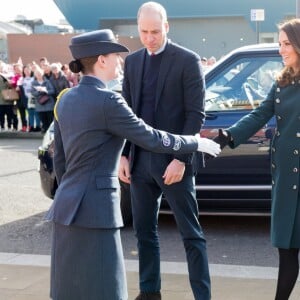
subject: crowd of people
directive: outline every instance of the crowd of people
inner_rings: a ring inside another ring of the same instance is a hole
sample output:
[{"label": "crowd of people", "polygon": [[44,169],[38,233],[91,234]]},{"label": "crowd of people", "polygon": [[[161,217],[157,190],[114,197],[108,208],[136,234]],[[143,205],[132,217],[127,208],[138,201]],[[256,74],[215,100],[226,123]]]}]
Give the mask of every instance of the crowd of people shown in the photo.
[{"label": "crowd of people", "polygon": [[217,61],[217,60],[214,56],[208,57],[210,58],[206,58],[205,56],[202,56],[201,59],[201,63],[203,71],[205,71],[211,68]]},{"label": "crowd of people", "polygon": [[[53,120],[53,111],[57,96],[61,90],[77,85],[79,80],[78,75],[70,71],[68,64],[63,64],[59,62],[50,63],[46,57],[41,57],[38,62],[33,61],[24,65],[21,58],[16,63],[10,64],[0,61],[0,131],[42,132],[46,131]],[[18,95],[17,99],[6,100],[1,92],[6,89],[15,89]],[[45,101],[40,100],[44,96]]]},{"label": "crowd of people", "polygon": [[[45,132],[53,120],[53,111],[57,96],[64,89],[78,85],[80,75],[72,72],[67,64],[59,62],[50,63],[46,57],[41,57],[38,62],[33,61],[27,64],[23,64],[20,58],[17,63],[8,64],[0,60],[0,131],[41,132]],[[9,100],[5,100],[1,92],[9,87],[16,90],[18,94],[18,99]],[[208,59],[202,56],[201,61],[203,70],[207,69],[215,63],[216,59],[213,56]],[[46,92],[49,97],[47,103],[40,104],[37,97]],[[38,91],[43,86],[45,90]]]}]

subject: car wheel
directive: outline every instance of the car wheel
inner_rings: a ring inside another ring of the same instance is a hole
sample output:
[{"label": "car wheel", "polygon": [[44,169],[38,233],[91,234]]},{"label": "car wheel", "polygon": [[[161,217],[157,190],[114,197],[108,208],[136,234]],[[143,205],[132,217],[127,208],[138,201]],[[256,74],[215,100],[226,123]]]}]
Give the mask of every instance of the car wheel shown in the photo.
[{"label": "car wheel", "polygon": [[124,225],[129,225],[132,223],[132,219],[131,200],[130,189],[130,185],[126,183],[120,181],[121,189],[121,211],[123,219]]}]

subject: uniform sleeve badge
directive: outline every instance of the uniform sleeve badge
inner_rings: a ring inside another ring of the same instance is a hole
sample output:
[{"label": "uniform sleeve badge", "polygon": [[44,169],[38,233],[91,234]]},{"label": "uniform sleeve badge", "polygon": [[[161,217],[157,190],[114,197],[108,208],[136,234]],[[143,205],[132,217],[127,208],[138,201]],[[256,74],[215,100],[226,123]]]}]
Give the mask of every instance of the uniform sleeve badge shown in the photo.
[{"label": "uniform sleeve badge", "polygon": [[164,136],[163,134],[162,140],[163,146],[168,147],[171,145],[171,141],[168,135],[166,133]]},{"label": "uniform sleeve badge", "polygon": [[178,151],[181,147],[181,140],[177,137],[175,137],[175,139],[173,149],[174,151]]}]

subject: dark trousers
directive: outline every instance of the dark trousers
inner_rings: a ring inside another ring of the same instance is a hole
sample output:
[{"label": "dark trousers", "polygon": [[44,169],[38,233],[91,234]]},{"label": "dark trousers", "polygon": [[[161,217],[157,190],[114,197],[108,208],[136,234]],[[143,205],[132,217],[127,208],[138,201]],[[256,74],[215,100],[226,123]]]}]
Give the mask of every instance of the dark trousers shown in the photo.
[{"label": "dark trousers", "polygon": [[22,105],[18,104],[17,106],[19,111],[22,125],[22,127],[26,126],[27,128],[27,123],[26,112],[27,108]]},{"label": "dark trousers", "polygon": [[6,128],[5,127],[5,117],[6,115],[7,124],[7,128],[11,128],[13,117],[13,105],[0,105],[0,124],[2,129]]},{"label": "dark trousers", "polygon": [[40,122],[41,120],[42,126],[42,132],[46,132],[49,127],[51,124],[53,120],[53,111],[46,111],[44,112],[39,112]]},{"label": "dark trousers", "polygon": [[162,177],[168,162],[163,160],[168,156],[160,154],[156,154],[140,150],[131,175],[131,183],[133,222],[135,233],[138,241],[139,263],[140,290],[146,292],[153,292],[161,290],[160,265],[160,254],[158,232],[158,215],[161,196],[163,192],[174,214],[175,219],[184,244],[188,264],[189,278],[195,299],[200,300],[206,300],[210,299],[210,280],[207,255],[206,250],[206,241],[201,227],[198,220],[198,208],[195,196],[194,176],[184,176],[181,182],[170,185],[164,185]]},{"label": "dark trousers", "polygon": [[16,103],[13,107],[13,113],[12,124],[14,129],[17,130],[18,128],[18,124],[19,122],[17,112],[17,106]]}]

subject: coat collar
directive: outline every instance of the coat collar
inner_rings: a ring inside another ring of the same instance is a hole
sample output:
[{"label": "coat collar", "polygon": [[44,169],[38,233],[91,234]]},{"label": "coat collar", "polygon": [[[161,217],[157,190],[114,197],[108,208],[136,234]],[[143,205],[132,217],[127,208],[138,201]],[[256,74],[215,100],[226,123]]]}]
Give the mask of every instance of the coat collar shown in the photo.
[{"label": "coat collar", "polygon": [[166,47],[163,53],[161,64],[158,76],[157,87],[156,91],[155,104],[155,109],[156,109],[160,98],[167,75],[174,59],[175,52],[173,48],[172,44],[170,40],[167,41]]},{"label": "coat collar", "polygon": [[[164,83],[167,77],[167,75],[174,59],[175,51],[172,43],[169,39],[162,54],[162,59],[159,73],[158,77],[158,81],[155,98],[155,109],[156,109],[163,89]],[[144,66],[145,60],[146,55],[148,55],[146,47],[139,51],[139,55],[136,58],[135,65],[141,67],[136,68],[136,72],[135,77],[136,79],[134,92],[135,96],[132,98],[137,100],[132,102],[132,104],[135,111],[139,110],[138,109],[141,92],[143,73]]]},{"label": "coat collar", "polygon": [[[155,100],[155,108],[156,108],[159,101],[160,96],[162,92],[164,84],[171,66],[174,61],[174,56],[176,52],[175,53],[173,45],[171,41],[172,40],[168,40],[166,44],[165,49],[162,54],[161,66],[160,67],[159,71],[156,91]],[[135,88],[136,95],[136,99],[140,99],[140,95],[141,91],[143,74],[144,68],[144,64],[146,55],[148,55],[147,50],[145,47],[140,53],[139,57],[137,58],[136,65],[138,66],[142,66],[141,68],[137,68],[137,73],[136,75],[137,81],[136,90]]]},{"label": "coat collar", "polygon": [[106,88],[106,86],[104,82],[103,82],[98,78],[94,76],[86,75],[85,75],[81,78],[80,83],[80,84],[87,85],[94,85],[102,89]]}]

